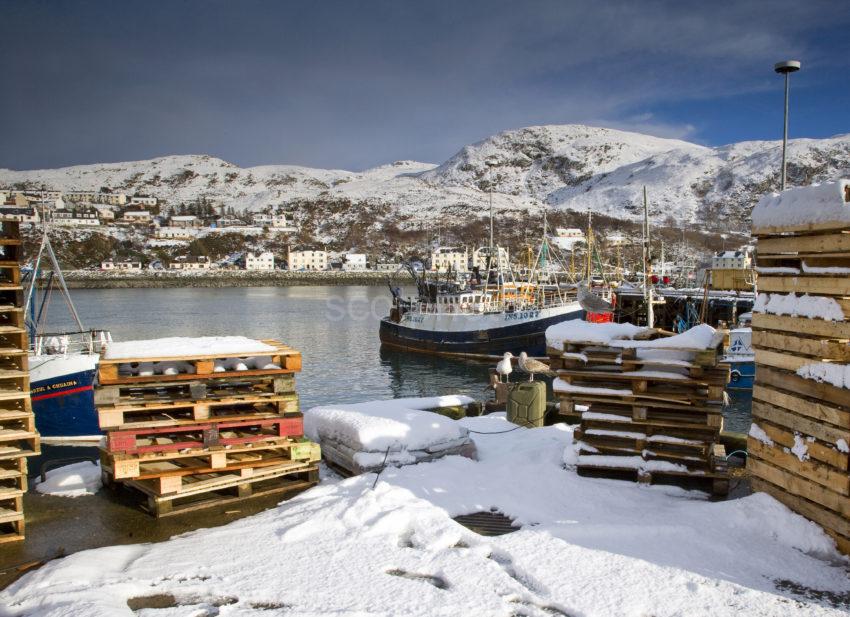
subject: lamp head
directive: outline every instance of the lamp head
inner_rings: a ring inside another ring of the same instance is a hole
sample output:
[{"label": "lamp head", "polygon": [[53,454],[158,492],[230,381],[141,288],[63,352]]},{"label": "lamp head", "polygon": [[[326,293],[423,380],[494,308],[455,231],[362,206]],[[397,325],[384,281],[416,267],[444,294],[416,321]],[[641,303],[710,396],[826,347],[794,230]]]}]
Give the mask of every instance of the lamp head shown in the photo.
[{"label": "lamp head", "polygon": [[795,72],[801,70],[801,65],[800,61],[794,60],[787,60],[775,64],[774,69],[776,73],[783,74],[787,74]]}]

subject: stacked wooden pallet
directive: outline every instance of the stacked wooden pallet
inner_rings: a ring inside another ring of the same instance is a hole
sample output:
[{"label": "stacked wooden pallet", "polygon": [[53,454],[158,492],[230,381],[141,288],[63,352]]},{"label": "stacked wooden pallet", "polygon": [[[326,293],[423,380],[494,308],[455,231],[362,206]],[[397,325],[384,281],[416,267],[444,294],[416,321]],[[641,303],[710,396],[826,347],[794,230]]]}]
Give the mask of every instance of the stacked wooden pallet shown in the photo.
[{"label": "stacked wooden pallet", "polygon": [[[303,423],[293,374],[301,369],[301,353],[276,341],[262,341],[268,351],[232,350],[225,353],[186,355],[170,354],[165,348],[160,357],[132,357],[107,351],[99,366],[95,400],[101,429],[107,432],[101,455],[105,483],[122,482],[146,495],[146,510],[159,517],[222,504],[245,497],[303,489],[318,482],[319,446],[303,438]],[[184,347],[204,339],[182,339]]]},{"label": "stacked wooden pallet", "polygon": [[[795,511],[821,525],[835,539],[839,549],[850,555],[850,448],[850,283],[850,182],[843,191],[835,190],[833,207],[839,208],[838,220],[817,220],[817,198],[829,185],[789,191],[758,208],[774,208],[781,216],[783,199],[794,198],[799,203],[800,219],[790,224],[764,221],[752,231],[758,240],[759,297],[753,319],[753,345],[756,355],[756,376],[753,393],[753,424],[748,441],[748,465],[753,488],[771,495]],[[803,220],[807,206],[815,210],[812,222]],[[842,222],[840,214],[841,207],[848,211]]]},{"label": "stacked wooden pallet", "polygon": [[721,363],[722,335],[703,325],[704,347],[695,347],[694,340],[686,335],[669,338],[654,330],[644,330],[639,334],[642,340],[616,339],[600,342],[596,336],[584,341],[581,333],[590,328],[618,328],[619,324],[581,324],[575,337],[563,340],[563,348],[549,348],[550,365],[558,373],[553,389],[560,400],[559,413],[565,417],[580,412],[581,422],[576,434],[579,449],[577,469],[580,475],[636,480],[643,483],[672,484],[702,488],[718,495],[728,493],[728,474],[724,448],[719,442],[725,386],[729,378],[729,366]]},{"label": "stacked wooden pallet", "polygon": [[40,441],[35,425],[29,393],[28,342],[24,321],[23,294],[20,269],[21,241],[18,222],[4,220],[0,211],[0,542],[24,540],[25,518],[23,508],[23,496],[27,489],[27,457],[40,453]]}]

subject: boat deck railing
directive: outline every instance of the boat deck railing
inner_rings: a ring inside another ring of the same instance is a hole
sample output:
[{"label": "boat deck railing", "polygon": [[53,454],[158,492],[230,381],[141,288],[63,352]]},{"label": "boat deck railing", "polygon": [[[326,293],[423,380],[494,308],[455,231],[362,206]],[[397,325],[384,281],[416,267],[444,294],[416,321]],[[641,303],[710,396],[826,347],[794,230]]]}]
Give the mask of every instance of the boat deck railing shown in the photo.
[{"label": "boat deck railing", "polygon": [[91,330],[89,331],[45,333],[38,333],[33,339],[30,351],[34,356],[48,356],[76,354],[100,354],[106,344],[112,340],[109,332],[101,330]]},{"label": "boat deck railing", "polygon": [[448,315],[459,314],[474,315],[491,314],[514,313],[525,311],[562,307],[577,301],[572,297],[558,297],[554,294],[552,298],[547,298],[542,301],[517,301],[513,300],[472,303],[443,303],[421,302],[410,299],[408,312],[427,315],[442,314]]}]

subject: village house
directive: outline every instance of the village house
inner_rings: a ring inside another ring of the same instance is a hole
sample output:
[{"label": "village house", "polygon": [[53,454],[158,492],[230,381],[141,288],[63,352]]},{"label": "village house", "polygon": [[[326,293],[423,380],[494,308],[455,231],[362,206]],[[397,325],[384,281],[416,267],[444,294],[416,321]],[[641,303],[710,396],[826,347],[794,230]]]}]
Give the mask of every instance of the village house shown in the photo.
[{"label": "village house", "polygon": [[129,224],[150,224],[152,221],[152,216],[149,211],[141,210],[129,210],[124,212],[122,217],[122,221]]},{"label": "village house", "polygon": [[328,252],[323,250],[319,251],[310,250],[294,251],[288,250],[287,255],[288,270],[293,271],[307,270],[320,271],[327,270],[328,266]]},{"label": "village house", "polygon": [[276,213],[257,213],[252,216],[252,225],[259,227],[266,227],[272,230],[282,232],[294,232],[298,229],[289,222],[286,214],[281,211]]},{"label": "village house", "polygon": [[117,206],[124,206],[127,202],[126,194],[122,193],[106,193],[90,191],[71,191],[63,194],[63,198],[67,201],[74,202],[85,202],[93,204],[103,204]]},{"label": "village house", "polygon": [[115,221],[115,213],[112,207],[103,205],[97,205],[93,207],[97,213],[99,219],[105,224]]},{"label": "village house", "polygon": [[586,239],[583,230],[576,228],[559,228],[561,227],[555,229],[555,233],[552,239],[552,243],[557,247],[566,251],[573,251],[575,244],[582,243],[586,243]]},{"label": "village house", "polygon": [[246,225],[243,221],[237,218],[229,216],[223,216],[215,219],[215,227],[219,228],[238,227]]},{"label": "village house", "polygon": [[176,216],[171,216],[169,220],[169,226],[181,228],[196,228],[201,227],[201,222],[196,215],[178,215]]},{"label": "village house", "polygon": [[169,269],[174,270],[192,271],[203,270],[208,270],[213,268],[213,263],[205,256],[179,256],[169,264]]},{"label": "village house", "polygon": [[191,240],[197,237],[197,229],[179,227],[167,226],[165,227],[157,227],[154,233],[154,238],[162,240]]},{"label": "village house", "polygon": [[367,264],[367,257],[365,254],[357,253],[348,253],[343,255],[342,270],[345,271],[364,271],[368,269]]},{"label": "village house", "polygon": [[379,272],[394,272],[398,271],[401,266],[401,264],[393,262],[378,262],[375,266],[375,270]]},{"label": "village house", "polygon": [[135,205],[147,207],[153,207],[157,205],[158,201],[156,197],[144,196],[139,195],[135,195],[130,198],[130,205]]},{"label": "village house", "polygon": [[106,271],[142,271],[142,263],[135,261],[123,261],[115,262],[111,260],[108,260],[101,263],[101,270]]},{"label": "village house", "polygon": [[256,255],[249,251],[245,257],[245,269],[251,271],[269,271],[274,270],[274,254],[268,251]]},{"label": "village house", "polygon": [[51,216],[53,224],[59,226],[77,227],[94,226],[99,226],[100,223],[97,212],[93,210],[81,211],[54,211]]},{"label": "village house", "polygon": [[[478,267],[480,271],[486,271],[488,267],[488,259],[490,255],[490,247],[481,247],[473,252],[473,267]],[[502,247],[495,247],[493,260],[489,267],[498,268],[502,267],[507,268],[509,265],[509,253],[507,249]]]},{"label": "village house", "polygon": [[723,251],[718,253],[712,257],[711,266],[712,269],[749,269],[752,263],[751,254],[744,250],[738,250],[734,251]]},{"label": "village house", "polygon": [[468,272],[468,250],[454,247],[438,247],[431,252],[431,271],[443,272],[451,270],[458,272]]}]

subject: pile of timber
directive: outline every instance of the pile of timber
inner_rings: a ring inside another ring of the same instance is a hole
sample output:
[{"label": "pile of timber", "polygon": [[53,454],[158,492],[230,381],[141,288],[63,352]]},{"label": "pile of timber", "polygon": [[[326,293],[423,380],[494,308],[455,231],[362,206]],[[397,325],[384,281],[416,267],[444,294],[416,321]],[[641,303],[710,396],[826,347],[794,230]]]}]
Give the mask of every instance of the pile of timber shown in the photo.
[{"label": "pile of timber", "polygon": [[28,365],[28,341],[24,320],[23,293],[20,268],[21,242],[18,222],[3,220],[5,216],[0,212],[0,543],[24,539],[25,523],[23,496],[27,489],[27,457],[40,454],[40,439],[36,430],[30,397]]},{"label": "pile of timber", "polygon": [[[842,221],[800,222],[789,224],[754,224],[753,235],[758,239],[757,254],[760,294],[753,317],[753,344],[756,360],[756,375],[753,393],[753,424],[748,441],[748,466],[754,489],[770,494],[796,512],[821,525],[835,541],[840,551],[850,555],[850,453],[850,276],[850,214]],[[787,191],[781,195],[797,198],[800,211],[817,204],[818,194],[830,185]],[[835,206],[850,211],[850,182],[843,191],[835,190]],[[781,208],[781,202],[765,202],[764,207]]]},{"label": "pile of timber", "polygon": [[577,413],[581,419],[576,435],[578,451],[577,471],[580,475],[631,480],[642,483],[675,485],[705,490],[717,495],[727,494],[729,485],[725,448],[719,443],[725,387],[730,375],[729,365],[721,363],[723,335],[706,326],[699,326],[707,336],[705,347],[696,347],[692,339],[665,337],[660,330],[644,329],[639,333],[640,340],[615,338],[601,344],[596,336],[582,341],[582,334],[589,328],[607,328],[610,324],[580,324],[575,337],[563,339],[563,348],[549,348],[550,366],[558,374],[552,389],[560,400],[559,413],[567,417]]},{"label": "pile of timber", "polygon": [[[99,365],[95,400],[101,429],[107,434],[100,453],[105,485],[119,482],[140,492],[146,498],[143,508],[158,517],[221,505],[246,497],[278,493],[292,493],[314,485],[318,480],[319,446],[305,439],[294,374],[301,369],[301,353],[276,341],[262,341],[270,350],[258,354],[249,350],[205,355],[176,355],[163,348],[161,357],[110,357],[109,346]],[[181,349],[192,343],[206,339],[183,339]]]}]

